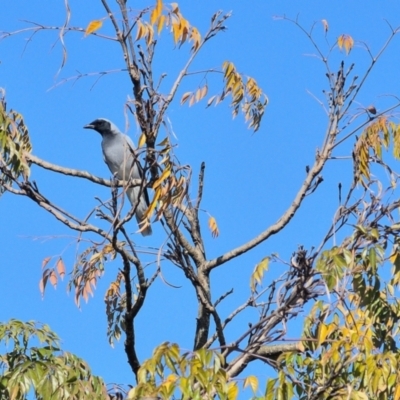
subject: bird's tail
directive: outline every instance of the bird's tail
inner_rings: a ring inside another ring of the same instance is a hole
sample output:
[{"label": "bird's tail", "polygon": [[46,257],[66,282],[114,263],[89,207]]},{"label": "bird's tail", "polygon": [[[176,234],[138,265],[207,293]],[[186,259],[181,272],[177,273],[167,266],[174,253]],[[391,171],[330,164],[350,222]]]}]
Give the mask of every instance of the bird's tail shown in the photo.
[{"label": "bird's tail", "polygon": [[149,219],[145,216],[148,206],[144,192],[141,194],[139,202],[136,207],[136,205],[141,190],[140,187],[133,187],[127,189],[126,193],[129,200],[132,206],[136,208],[135,215],[139,226],[140,231],[143,236],[148,236],[152,234],[152,230]]}]

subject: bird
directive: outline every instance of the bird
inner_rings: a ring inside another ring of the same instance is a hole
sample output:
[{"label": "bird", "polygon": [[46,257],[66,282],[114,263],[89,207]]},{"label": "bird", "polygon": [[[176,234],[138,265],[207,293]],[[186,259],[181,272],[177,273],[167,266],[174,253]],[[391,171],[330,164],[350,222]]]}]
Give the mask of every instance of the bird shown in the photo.
[{"label": "bird", "polygon": [[[104,118],[99,118],[84,126],[85,129],[92,129],[98,132],[102,137],[101,143],[104,160],[112,174],[119,180],[129,181],[131,179],[144,179],[143,169],[138,159],[135,151],[135,147],[130,137],[120,132],[116,125],[109,120]],[[135,216],[143,236],[147,236],[152,234],[152,229],[148,220],[145,215],[149,205],[149,199],[146,187],[136,186],[126,188],[126,194],[132,206],[136,207]]]}]

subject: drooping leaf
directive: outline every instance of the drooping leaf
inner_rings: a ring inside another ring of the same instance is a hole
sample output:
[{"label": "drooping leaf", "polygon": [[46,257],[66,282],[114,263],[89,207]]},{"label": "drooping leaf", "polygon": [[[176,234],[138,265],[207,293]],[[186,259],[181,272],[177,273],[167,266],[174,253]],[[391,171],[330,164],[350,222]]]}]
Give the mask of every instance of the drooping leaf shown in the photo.
[{"label": "drooping leaf", "polygon": [[351,36],[346,34],[343,34],[338,38],[337,43],[340,49],[344,48],[346,52],[346,54],[349,54],[352,49],[354,45],[354,40]]},{"label": "drooping leaf", "polygon": [[210,217],[208,223],[208,225],[210,229],[212,237],[215,238],[219,236],[219,231],[217,223],[215,218],[211,216]]},{"label": "drooping leaf", "polygon": [[66,272],[65,267],[65,265],[61,257],[60,257],[58,261],[57,262],[56,267],[57,271],[61,278],[62,280],[64,277]]},{"label": "drooping leaf", "polygon": [[325,33],[327,33],[329,29],[329,25],[326,19],[322,19],[321,22],[322,22]]}]

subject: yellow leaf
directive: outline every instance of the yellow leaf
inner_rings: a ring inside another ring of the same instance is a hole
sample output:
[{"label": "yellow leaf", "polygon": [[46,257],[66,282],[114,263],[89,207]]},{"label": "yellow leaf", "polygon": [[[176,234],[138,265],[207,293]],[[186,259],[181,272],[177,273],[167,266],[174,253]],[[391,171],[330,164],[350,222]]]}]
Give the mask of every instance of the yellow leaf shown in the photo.
[{"label": "yellow leaf", "polygon": [[399,400],[400,398],[400,384],[397,384],[394,395],[393,399],[395,400]]},{"label": "yellow leaf", "polygon": [[158,35],[159,35],[164,25],[165,21],[165,16],[163,15],[161,15],[158,21],[157,30]]},{"label": "yellow leaf", "polygon": [[232,382],[232,381],[228,383],[228,400],[236,400],[237,396],[238,396],[239,390],[237,385],[236,382]]},{"label": "yellow leaf", "polygon": [[255,288],[255,284],[258,283],[260,284],[262,280],[265,271],[268,271],[269,263],[269,257],[264,257],[259,264],[257,264],[251,276],[250,285],[251,288],[254,292]]},{"label": "yellow leaf", "polygon": [[164,146],[169,145],[169,138],[167,137],[165,138],[161,141],[161,142],[156,145],[158,146]]},{"label": "yellow leaf", "polygon": [[178,23],[172,23],[173,36],[175,44],[177,43],[181,34],[181,25]]},{"label": "yellow leaf", "polygon": [[140,137],[139,139],[138,148],[142,147],[146,142],[146,136],[144,132],[143,132]]},{"label": "yellow leaf", "polygon": [[244,382],[243,387],[245,388],[250,385],[253,392],[254,394],[257,390],[258,388],[258,380],[256,376],[252,375],[248,377],[244,380]]},{"label": "yellow leaf", "polygon": [[146,33],[147,32],[147,28],[145,27],[141,21],[137,21],[137,30],[136,41],[140,40]]},{"label": "yellow leaf", "polygon": [[325,33],[328,32],[329,27],[328,23],[326,19],[322,19],[322,21],[321,21],[323,25]]},{"label": "yellow leaf", "polygon": [[160,177],[155,181],[153,185],[153,189],[155,189],[166,179],[170,176],[171,172],[172,171],[168,168],[166,169],[165,169]]},{"label": "yellow leaf", "polygon": [[225,71],[225,78],[231,74],[235,69],[233,64],[228,61],[225,61],[223,64],[223,68]]},{"label": "yellow leaf", "polygon": [[85,37],[101,28],[103,23],[101,20],[92,20],[88,25],[85,31]]},{"label": "yellow leaf", "polygon": [[322,323],[319,328],[318,337],[318,345],[321,345],[325,340],[327,336],[328,332],[328,327],[326,324]]},{"label": "yellow leaf", "polygon": [[150,25],[148,25],[147,28],[146,43],[148,47],[151,43],[152,43],[154,34],[154,30],[152,26]]},{"label": "yellow leaf", "polygon": [[217,223],[215,218],[211,216],[209,219],[208,224],[211,231],[212,237],[215,238],[219,236],[219,231]]},{"label": "yellow leaf", "polygon": [[191,34],[190,39],[193,40],[194,43],[192,47],[192,50],[195,51],[199,48],[201,40],[201,36],[199,32],[196,28],[193,27],[191,31]]},{"label": "yellow leaf", "polygon": [[157,0],[157,2],[156,6],[153,10],[151,14],[150,21],[151,24],[153,25],[159,18],[161,14],[162,10],[162,2],[161,0]]},{"label": "yellow leaf", "polygon": [[354,41],[352,37],[350,35],[344,34],[339,37],[337,42],[340,49],[344,48],[348,55],[354,45]]}]

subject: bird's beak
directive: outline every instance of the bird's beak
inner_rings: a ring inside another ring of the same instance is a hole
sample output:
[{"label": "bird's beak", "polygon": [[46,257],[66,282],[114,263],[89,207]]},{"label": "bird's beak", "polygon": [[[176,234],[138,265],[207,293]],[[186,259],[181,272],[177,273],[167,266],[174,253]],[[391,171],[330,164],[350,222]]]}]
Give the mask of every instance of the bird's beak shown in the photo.
[{"label": "bird's beak", "polygon": [[85,129],[94,129],[95,128],[93,124],[88,124],[83,127]]}]

